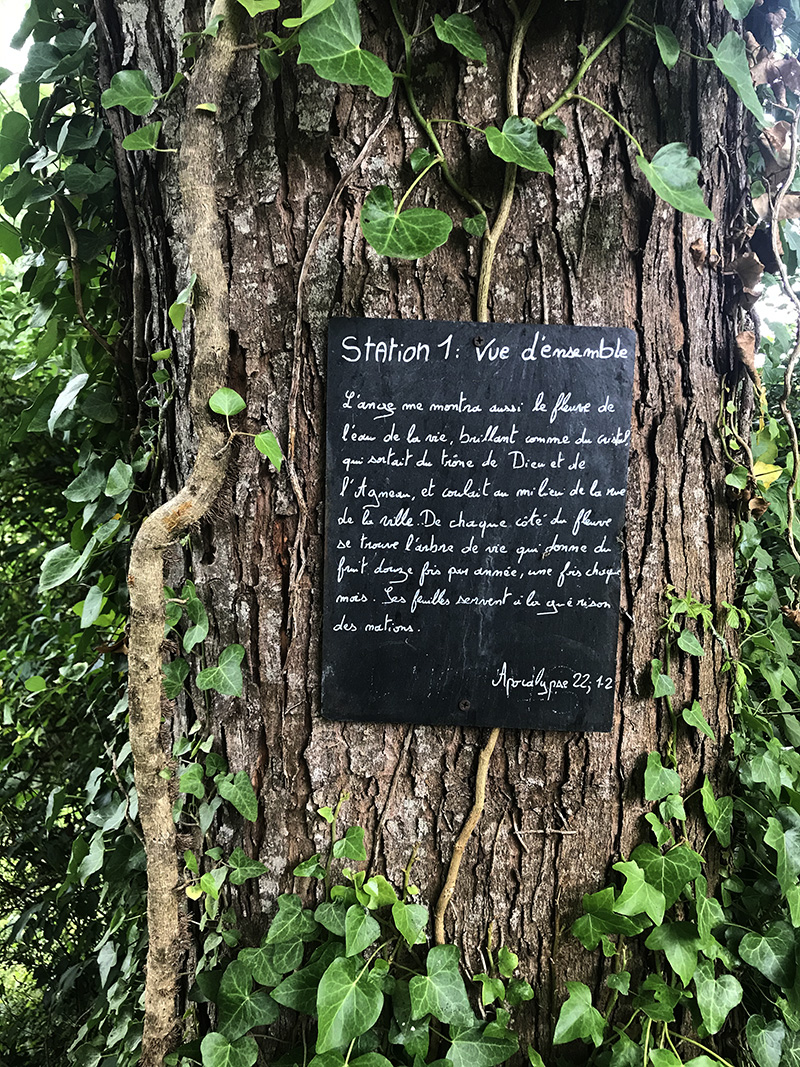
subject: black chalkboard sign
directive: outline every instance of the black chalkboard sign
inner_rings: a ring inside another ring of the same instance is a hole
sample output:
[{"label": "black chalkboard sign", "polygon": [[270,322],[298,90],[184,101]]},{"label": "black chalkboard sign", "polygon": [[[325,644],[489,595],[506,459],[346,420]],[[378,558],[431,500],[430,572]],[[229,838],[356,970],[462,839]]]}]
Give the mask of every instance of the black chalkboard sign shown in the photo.
[{"label": "black chalkboard sign", "polygon": [[329,331],[327,383],[327,493],[322,690],[322,714],[335,719],[592,731],[610,730],[614,696],[619,603],[620,533],[624,515],[635,342],[633,331],[613,328],[333,319]]}]

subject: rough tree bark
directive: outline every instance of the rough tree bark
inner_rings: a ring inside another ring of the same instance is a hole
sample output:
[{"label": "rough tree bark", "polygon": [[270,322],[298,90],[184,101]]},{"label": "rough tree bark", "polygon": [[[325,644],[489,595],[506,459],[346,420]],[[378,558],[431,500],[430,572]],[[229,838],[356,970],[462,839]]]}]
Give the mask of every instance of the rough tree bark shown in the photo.
[{"label": "rough tree bark", "polygon": [[[240,890],[237,907],[246,926],[258,931],[270,916],[278,893],[292,887],[291,868],[318,848],[316,808],[349,791],[348,818],[365,826],[373,867],[396,878],[417,845],[415,878],[433,903],[461,825],[471,805],[477,754],[487,737],[465,729],[330,723],[319,715],[319,650],[326,322],[331,315],[468,319],[474,316],[478,242],[460,232],[423,262],[386,261],[366,247],[357,225],[359,206],[371,185],[408,177],[408,153],[424,141],[399,93],[385,102],[362,90],[320,82],[310,69],[289,63],[276,83],[267,81],[253,48],[241,47],[218,105],[216,205],[224,231],[230,342],[226,381],[247,399],[246,431],[273,428],[292,461],[296,478],[275,474],[252,448],[240,445],[212,517],[193,531],[186,553],[171,560],[171,576],[192,576],[214,622],[209,652],[235,641],[247,649],[245,695],[176,709],[174,731],[200,717],[235,770],[247,769],[261,801],[258,823],[221,825],[220,844],[239,844],[266,864],[270,873]],[[730,368],[732,332],[722,273],[695,266],[689,248],[697,239],[730,261],[743,188],[742,115],[711,63],[667,74],[649,40],[628,30],[594,66],[581,89],[635,131],[650,156],[663,143],[682,139],[700,160],[714,223],[679,215],[649,192],[622,133],[596,110],[577,104],[560,111],[570,134],[552,145],[556,177],[522,174],[511,221],[496,258],[490,308],[494,321],[623,325],[638,331],[638,353],[625,539],[617,711],[611,734],[503,733],[492,758],[485,812],[468,848],[447,922],[448,935],[463,945],[470,967],[483,971],[487,927],[518,953],[537,994],[525,1021],[529,1037],[544,1053],[566,977],[599,984],[602,966],[567,934],[582,894],[599,888],[610,866],[642,836],[644,758],[669,732],[648,686],[650,659],[658,653],[667,584],[717,606],[732,597],[732,530],[716,426],[722,377]],[[185,483],[196,449],[188,395],[192,377],[192,333],[172,334],[165,310],[188,278],[187,251],[195,220],[181,201],[176,161],[121,153],[136,288],[134,312],[145,347],[134,354],[146,375],[148,352],[177,343],[176,399],[165,412],[163,497]],[[502,75],[512,19],[500,2],[473,12],[490,54],[486,68],[468,64],[434,41],[422,46],[417,90],[431,116],[452,116],[479,126],[503,121]],[[165,89],[179,66],[181,32],[203,28],[205,14],[193,0],[101,0],[102,75],[137,66]],[[528,35],[521,70],[520,113],[534,116],[558,95],[576,67],[578,43],[596,44],[620,15],[620,0],[544,3]],[[721,649],[714,645],[702,661],[677,665],[679,703],[698,696],[719,741],[681,734],[678,749],[684,782],[719,773],[728,721]],[[732,28],[721,4],[662,0],[655,20],[680,28],[681,40],[697,52]],[[499,200],[504,168],[461,129],[440,127],[459,174],[489,204]],[[396,66],[401,48],[387,4],[363,2],[368,45]],[[165,107],[164,144],[178,144],[186,129],[185,100],[178,92]],[[432,182],[431,202],[460,211],[449,190]],[[254,42],[254,24],[247,19],[238,31],[240,46]],[[413,25],[417,5],[403,0],[403,13]],[[423,3],[423,25],[436,5]],[[116,118],[118,137],[131,128]]]}]

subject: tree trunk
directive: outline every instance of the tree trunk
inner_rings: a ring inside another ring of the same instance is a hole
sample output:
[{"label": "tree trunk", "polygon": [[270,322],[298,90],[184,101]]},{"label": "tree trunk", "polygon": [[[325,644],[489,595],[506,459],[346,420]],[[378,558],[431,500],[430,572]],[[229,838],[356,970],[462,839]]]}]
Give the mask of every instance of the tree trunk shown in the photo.
[{"label": "tree trunk", "polygon": [[[236,641],[246,648],[244,697],[204,701],[198,691],[173,714],[175,736],[198,718],[235,771],[248,771],[261,803],[257,824],[227,816],[216,837],[261,859],[269,874],[240,888],[236,908],[253,932],[264,927],[279,893],[294,888],[292,866],[321,847],[324,826],[314,810],[348,791],[347,819],[365,827],[372,868],[397,880],[416,846],[415,880],[434,903],[460,828],[472,804],[477,755],[487,736],[471,729],[326,722],[319,709],[326,326],[331,316],[472,320],[480,242],[456,228],[448,244],[420,262],[387,261],[367,248],[358,228],[358,208],[372,185],[409,183],[409,152],[425,142],[401,94],[380,101],[367,90],[321,82],[309,67],[287,62],[274,84],[265,77],[255,48],[241,47],[216,115],[219,160],[216,202],[225,232],[230,318],[228,381],[248,402],[238,427],[252,433],[274,429],[297,474],[275,473],[243,437],[233,443],[234,460],[210,521],[193,530],[185,553],[170,562],[172,584],[191,576],[213,622],[206,655]],[[599,986],[603,964],[568,935],[583,894],[600,888],[613,864],[643,837],[643,768],[647,753],[665,742],[671,726],[652,696],[649,661],[658,655],[668,585],[720,609],[732,596],[732,530],[716,423],[733,334],[722,272],[695,265],[691,249],[696,241],[728,261],[744,181],[739,107],[712,65],[682,62],[676,75],[662,67],[651,39],[627,29],[593,66],[579,90],[619,118],[640,140],[649,158],[664,143],[683,140],[702,163],[706,197],[717,222],[681,215],[650,194],[627,138],[601,112],[580,103],[561,108],[569,136],[548,141],[556,176],[520,172],[514,210],[495,262],[490,308],[493,321],[614,325],[635,329],[638,340],[623,566],[617,709],[609,735],[504,731],[491,761],[485,811],[467,851],[446,925],[448,936],[463,946],[470,973],[485,970],[487,929],[521,956],[521,972],[536,988],[523,1035],[545,1053],[566,978]],[[144,376],[151,373],[150,352],[175,345],[175,399],[164,409],[162,494],[182,485],[195,453],[187,396],[192,373],[191,331],[175,336],[165,313],[192,270],[185,253],[194,222],[181,208],[174,157],[119,152],[137,291],[131,311],[145,345],[133,354]],[[468,63],[427,35],[417,65],[417,92],[429,116],[450,116],[477,126],[503,125],[503,78],[512,21],[504,4],[480,5],[473,14],[490,55],[487,67]],[[579,62],[578,44],[594,47],[620,17],[620,3],[544,3],[529,32],[521,68],[520,114],[535,115],[558,97]],[[180,64],[180,33],[203,28],[202,11],[178,0],[145,8],[131,0],[98,0],[103,50],[101,80],[119,69],[140,67],[165,90]],[[728,720],[722,649],[715,641],[703,659],[677,664],[678,708],[698,697],[719,741],[680,730],[677,749],[684,784],[720,774]],[[504,166],[461,127],[441,125],[442,139],[459,177],[486,203],[498,204]],[[675,27],[684,47],[696,53],[731,29],[721,4],[663,0],[656,20]],[[402,49],[387,4],[363,3],[366,44],[396,67]],[[181,89],[164,106],[164,145],[179,145],[184,121]],[[424,197],[461,217],[464,205],[435,180]],[[252,45],[256,24],[243,15],[238,40]],[[400,8],[413,26],[416,6],[405,0]],[[112,116],[118,138],[134,127]]]}]

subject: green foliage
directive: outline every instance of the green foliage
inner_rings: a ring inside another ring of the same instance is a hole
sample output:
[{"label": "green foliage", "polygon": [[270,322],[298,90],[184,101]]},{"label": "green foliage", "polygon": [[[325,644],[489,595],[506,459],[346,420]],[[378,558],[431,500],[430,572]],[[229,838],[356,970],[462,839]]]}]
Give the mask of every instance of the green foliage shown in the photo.
[{"label": "green foliage", "polygon": [[660,148],[649,162],[641,153],[637,157],[637,162],[655,192],[665,201],[680,211],[708,219],[713,219],[713,214],[705,204],[698,183],[700,164],[698,160],[689,155],[687,147],[681,143],[672,143]]},{"label": "green foliage", "polygon": [[[204,1037],[199,1047],[187,1044],[179,1051],[184,1061],[200,1059],[204,1067],[245,1062],[251,1030],[272,1026],[286,1009],[301,1015],[308,1052],[301,1046],[283,1056],[281,1063],[359,1064],[363,1067],[432,1067],[448,1062],[457,1067],[488,1067],[507,1062],[519,1045],[509,1027],[509,1014],[502,1004],[517,1005],[533,996],[529,984],[515,976],[519,958],[504,945],[497,954],[498,968],[473,979],[493,991],[483,1002],[491,1014],[479,1020],[473,1011],[461,969],[459,949],[452,945],[427,947],[428,909],[408,900],[408,888],[400,895],[385,877],[342,868],[345,884],[330,884],[330,866],[338,860],[364,862],[363,830],[348,826],[340,837],[336,827],[344,797],[335,808],[321,812],[331,830],[327,859],[316,854],[296,869],[300,878],[321,871],[328,885],[328,899],[308,907],[298,893],[279,896],[277,911],[257,946],[244,946],[221,970],[216,963],[213,982],[204,956],[196,994],[217,1005],[217,1032]],[[259,877],[264,869],[238,849],[226,863],[215,849],[212,872],[229,869],[231,883],[238,877]],[[206,892],[196,859],[190,853],[187,858],[201,893]],[[188,743],[185,755],[191,759],[198,751],[199,742]],[[218,935],[212,932],[205,943],[214,953]],[[218,877],[220,895],[225,880]]]}]

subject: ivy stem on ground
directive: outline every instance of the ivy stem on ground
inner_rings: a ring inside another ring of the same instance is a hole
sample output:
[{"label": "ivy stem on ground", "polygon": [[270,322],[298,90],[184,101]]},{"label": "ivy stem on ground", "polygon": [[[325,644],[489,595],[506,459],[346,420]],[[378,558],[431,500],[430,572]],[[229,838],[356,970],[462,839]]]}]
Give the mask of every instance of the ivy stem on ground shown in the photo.
[{"label": "ivy stem on ground", "polygon": [[[780,212],[785,197],[793,182],[798,162],[798,127],[800,123],[800,106],[794,113],[791,129],[790,156],[787,174],[774,200],[770,196],[772,245],[774,255],[778,263],[781,289],[794,306],[797,316],[795,344],[786,366],[784,377],[784,390],[779,402],[789,433],[792,448],[793,466],[786,489],[787,513],[787,530],[789,547],[793,557],[800,566],[800,553],[796,544],[794,528],[795,514],[795,492],[800,464],[800,448],[796,426],[788,404],[792,389],[792,380],[800,354],[800,300],[791,285],[782,254],[780,234]],[[793,583],[795,608],[800,600],[800,592]]]},{"label": "ivy stem on ground", "polygon": [[[509,217],[516,185],[517,164],[508,162],[506,165],[503,192],[493,225],[488,226],[484,235],[478,283],[477,304],[477,322],[489,322],[488,303],[494,257]],[[531,0],[523,16],[516,13],[509,55],[506,82],[506,109],[508,117],[519,116],[518,93],[519,71],[523,43],[529,27],[541,4],[541,0]]]}]

